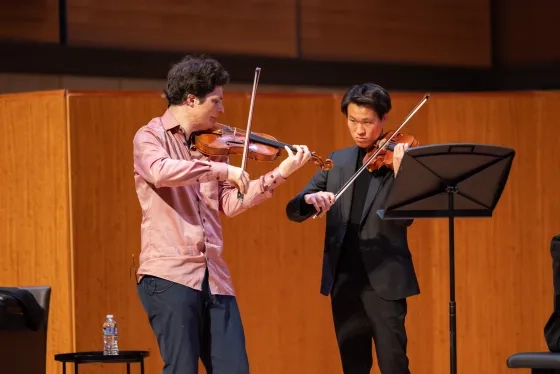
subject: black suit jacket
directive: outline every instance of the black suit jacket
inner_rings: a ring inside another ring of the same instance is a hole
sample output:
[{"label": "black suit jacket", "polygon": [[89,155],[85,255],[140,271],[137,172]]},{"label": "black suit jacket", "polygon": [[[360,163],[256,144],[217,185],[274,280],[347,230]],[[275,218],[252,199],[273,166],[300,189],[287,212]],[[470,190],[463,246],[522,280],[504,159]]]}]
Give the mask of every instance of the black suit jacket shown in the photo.
[{"label": "black suit jacket", "polygon": [[[419,287],[407,241],[407,228],[413,220],[383,220],[375,213],[389,192],[394,180],[394,173],[390,169],[371,180],[361,219],[360,234],[360,251],[371,285],[380,296],[387,300],[396,300],[419,294]],[[356,161],[358,154],[358,147],[354,146],[331,153],[328,157],[334,161],[334,167],[329,171],[319,170],[301,192],[287,204],[286,212],[289,219],[296,222],[302,222],[315,214],[315,207],[304,202],[304,195],[321,191],[336,193],[340,190],[344,183],[350,179],[356,170]],[[326,225],[321,286],[321,294],[326,295],[331,294],[342,244],[350,216],[353,186],[350,186],[331,207],[326,216]]]}]

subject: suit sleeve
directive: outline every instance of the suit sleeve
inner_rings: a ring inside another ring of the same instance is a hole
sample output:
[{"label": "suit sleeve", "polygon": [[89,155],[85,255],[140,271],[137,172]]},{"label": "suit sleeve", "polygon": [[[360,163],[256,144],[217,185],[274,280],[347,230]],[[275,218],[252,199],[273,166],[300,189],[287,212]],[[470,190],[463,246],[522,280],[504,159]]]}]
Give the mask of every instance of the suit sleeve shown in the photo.
[{"label": "suit sleeve", "polygon": [[[304,196],[311,193],[314,193],[326,190],[328,175],[328,171],[318,170],[312,178],[299,194],[289,201],[286,207],[286,213],[289,220],[300,223],[304,221],[317,212],[313,205],[307,204],[304,200]],[[332,160],[332,152],[328,157]]]}]

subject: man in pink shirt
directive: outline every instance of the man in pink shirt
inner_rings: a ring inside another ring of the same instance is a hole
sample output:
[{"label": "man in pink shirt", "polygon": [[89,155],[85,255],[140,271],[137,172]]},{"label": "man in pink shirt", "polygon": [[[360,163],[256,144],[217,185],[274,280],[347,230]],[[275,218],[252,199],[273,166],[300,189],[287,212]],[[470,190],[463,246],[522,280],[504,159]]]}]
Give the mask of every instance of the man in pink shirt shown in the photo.
[{"label": "man in pink shirt", "polygon": [[[208,373],[247,374],[249,369],[243,328],[228,267],[222,256],[223,240],[219,213],[234,216],[272,197],[275,189],[290,175],[310,160],[311,154],[306,146],[294,146],[296,153],[287,148],[288,157],[272,171],[254,180],[240,168],[228,164],[228,158],[208,158],[201,154],[192,143],[192,133],[216,127],[218,117],[223,113],[223,86],[229,83],[229,75],[218,61],[205,56],[197,57],[188,56],[169,70],[165,95],[169,107],[161,117],[157,117],[138,130],[133,140],[134,154],[135,186],[142,212],[140,265],[137,274],[139,297],[158,342],[160,353],[165,364],[163,374],[189,374],[198,372],[198,359],[201,359]],[[243,199],[237,198],[238,191],[244,194]]]}]

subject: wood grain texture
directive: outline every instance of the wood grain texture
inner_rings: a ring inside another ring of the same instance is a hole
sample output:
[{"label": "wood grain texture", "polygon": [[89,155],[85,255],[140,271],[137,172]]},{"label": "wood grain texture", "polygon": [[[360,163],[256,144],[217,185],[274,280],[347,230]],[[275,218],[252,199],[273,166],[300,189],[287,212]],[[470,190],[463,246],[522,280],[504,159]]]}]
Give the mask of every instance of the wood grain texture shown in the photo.
[{"label": "wood grain texture", "polygon": [[68,17],[69,43],[75,45],[92,45],[138,49],[241,54],[258,54],[268,56],[294,57],[296,53],[295,14],[293,2],[280,0],[247,0],[234,2],[225,0],[206,2],[187,0],[170,0],[155,2],[148,0],[73,0],[68,3]]},{"label": "wood grain texture", "polygon": [[29,0],[24,2],[7,1],[3,1],[0,13],[0,39],[33,42],[56,43],[59,41],[59,0]]},{"label": "wood grain texture", "polygon": [[555,0],[534,0],[530,2],[526,2],[519,0],[495,0],[496,23],[495,32],[495,47],[498,62],[502,66],[512,67],[529,66],[547,66],[560,62],[560,49],[553,46],[558,44],[558,27],[557,23],[560,16],[560,4]]},{"label": "wood grain texture", "polygon": [[490,9],[489,0],[456,0],[452,2],[439,0],[414,1],[402,0],[388,2],[380,0],[351,0],[343,2],[335,0],[301,0],[302,34],[302,49],[305,58],[327,60],[350,60],[400,63],[404,64],[411,63],[478,67],[491,67],[490,18]]}]

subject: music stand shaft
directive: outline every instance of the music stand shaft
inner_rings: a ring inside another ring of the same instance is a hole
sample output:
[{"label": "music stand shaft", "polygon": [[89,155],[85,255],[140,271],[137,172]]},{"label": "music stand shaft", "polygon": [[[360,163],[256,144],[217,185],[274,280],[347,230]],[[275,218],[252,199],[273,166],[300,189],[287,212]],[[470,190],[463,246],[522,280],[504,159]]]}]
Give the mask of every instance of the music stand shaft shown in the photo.
[{"label": "music stand shaft", "polygon": [[456,335],[456,313],[455,290],[455,267],[454,254],[455,250],[454,245],[454,194],[457,190],[456,187],[451,186],[446,189],[448,194],[449,214],[449,228],[448,232],[449,238],[449,291],[450,295],[449,308],[450,347],[450,374],[457,374],[457,358]]}]

